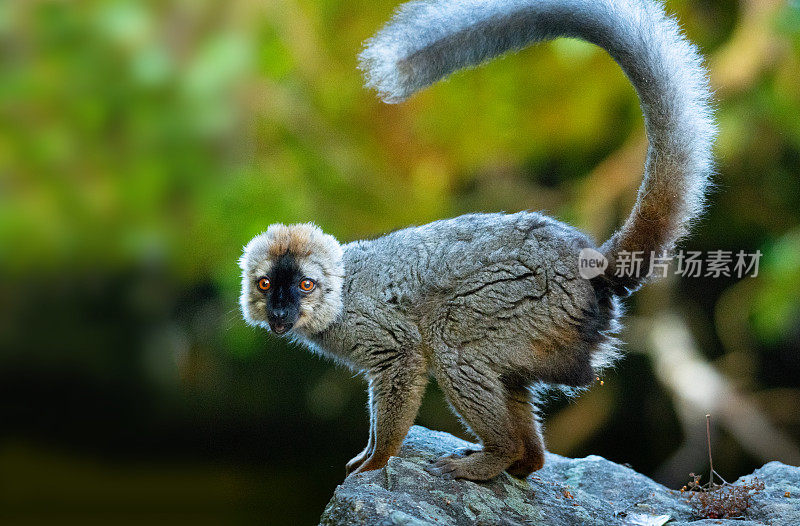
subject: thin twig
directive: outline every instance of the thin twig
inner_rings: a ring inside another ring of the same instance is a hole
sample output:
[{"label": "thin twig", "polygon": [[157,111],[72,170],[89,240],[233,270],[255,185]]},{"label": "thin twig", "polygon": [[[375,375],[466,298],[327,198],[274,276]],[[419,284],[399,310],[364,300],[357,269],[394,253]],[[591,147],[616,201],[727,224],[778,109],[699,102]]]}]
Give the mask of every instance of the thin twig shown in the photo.
[{"label": "thin twig", "polygon": [[710,470],[708,486],[708,490],[713,490],[718,485],[714,483],[714,478],[715,474],[722,482],[724,486],[729,483],[717,472],[716,472],[713,466],[713,459],[711,451],[710,428],[711,415],[706,413],[707,447],[708,451]]},{"label": "thin twig", "polygon": [[711,451],[710,430],[710,424],[711,416],[710,414],[706,414],[707,445],[708,451],[709,461],[710,467],[709,482],[709,486],[712,487],[714,486],[714,473],[713,460]]}]

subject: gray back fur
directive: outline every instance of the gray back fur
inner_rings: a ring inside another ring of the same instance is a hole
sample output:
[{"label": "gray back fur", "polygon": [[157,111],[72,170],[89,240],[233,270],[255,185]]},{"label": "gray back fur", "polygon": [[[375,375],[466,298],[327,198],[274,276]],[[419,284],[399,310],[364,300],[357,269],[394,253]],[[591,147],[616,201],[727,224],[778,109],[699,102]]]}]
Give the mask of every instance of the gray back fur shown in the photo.
[{"label": "gray back fur", "polygon": [[582,248],[595,246],[586,236],[570,226],[537,213],[521,212],[514,214],[472,214],[400,230],[374,240],[357,241],[343,246],[344,283],[342,292],[343,310],[337,321],[322,333],[309,334],[301,330],[294,334],[299,341],[355,369],[377,373],[398,359],[397,350],[431,348],[431,354],[446,356],[459,355],[466,361],[491,363],[499,375],[518,375],[510,381],[524,385],[539,382],[579,387],[590,382],[596,371],[612,362],[616,355],[614,333],[617,328],[618,306],[612,295],[596,290],[595,284],[578,276],[577,255]]}]

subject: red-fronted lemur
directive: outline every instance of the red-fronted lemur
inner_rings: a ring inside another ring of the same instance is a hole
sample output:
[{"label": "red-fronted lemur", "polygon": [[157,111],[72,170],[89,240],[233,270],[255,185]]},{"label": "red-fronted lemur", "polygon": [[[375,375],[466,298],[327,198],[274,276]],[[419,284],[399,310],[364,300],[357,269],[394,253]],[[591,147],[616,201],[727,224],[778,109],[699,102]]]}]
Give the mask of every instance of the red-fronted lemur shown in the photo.
[{"label": "red-fronted lemur", "polygon": [[[447,477],[486,481],[504,471],[523,478],[544,465],[544,444],[533,406],[536,402],[531,386],[544,383],[575,387],[587,386],[616,356],[614,334],[620,312],[617,302],[644,282],[650,256],[671,250],[700,212],[712,167],[712,145],[715,135],[707,75],[697,51],[657,0],[424,0],[403,4],[390,23],[368,42],[360,57],[368,82],[388,102],[398,102],[451,73],[534,43],[559,37],[579,38],[604,48],[622,68],[640,97],[649,144],[643,179],[634,208],[620,229],[599,247],[574,227],[536,213],[472,214],[397,231],[377,239],[343,245],[311,224],[273,225],[249,242],[240,261],[242,272],[241,308],[247,322],[289,337],[365,375],[369,385],[370,436],[367,447],[347,465],[348,473],[379,469],[396,454],[418,410],[429,376],[435,378],[454,410],[481,441],[480,450],[438,458],[429,471]],[[578,253],[585,248],[595,248],[610,262],[602,274],[586,280],[578,272]],[[617,276],[615,261],[623,252],[642,252],[641,272]]]}]

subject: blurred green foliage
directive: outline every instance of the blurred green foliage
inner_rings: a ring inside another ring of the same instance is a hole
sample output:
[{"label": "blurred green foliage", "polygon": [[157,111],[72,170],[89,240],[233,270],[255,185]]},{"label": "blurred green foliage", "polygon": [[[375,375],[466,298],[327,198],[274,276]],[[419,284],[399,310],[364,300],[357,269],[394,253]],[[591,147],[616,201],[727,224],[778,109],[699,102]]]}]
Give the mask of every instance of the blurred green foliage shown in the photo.
[{"label": "blurred green foliage", "polygon": [[[366,435],[363,386],[344,372],[243,324],[237,312],[238,258],[242,245],[271,223],[313,220],[343,242],[470,211],[540,209],[576,224],[603,240],[626,214],[638,185],[642,123],[634,91],[611,59],[591,45],[565,40],[529,49],[476,70],[459,74],[401,105],[387,106],[363,89],[355,58],[362,42],[392,14],[394,1],[85,1],[31,0],[0,3],[0,412],[0,458],[11,479],[32,480],[0,500],[7,511],[66,510],[84,519],[90,511],[191,515],[213,501],[217,514],[245,522],[314,520]],[[687,246],[699,250],[761,250],[765,255],[758,278],[681,281],[671,301],[694,316],[694,327],[709,358],[746,355],[748,367],[733,372],[752,390],[764,393],[769,415],[771,388],[784,387],[780,400],[800,401],[800,13],[796,2],[668,1],[708,57],[719,101],[718,177],[709,209]],[[649,363],[637,356],[623,362],[603,401],[616,409],[598,412],[592,437],[559,453],[597,453],[651,472],[678,446],[680,435],[668,393],[648,387]],[[423,424],[456,432],[460,428],[434,389],[419,419]],[[724,436],[720,462],[734,478],[757,463]],[[590,177],[595,167],[621,151],[633,151],[637,163],[623,163],[618,182]],[[101,506],[93,497],[98,487],[110,487],[118,506]],[[775,414],[780,424],[800,440],[800,418]],[[62,485],[37,486],[38,473]],[[632,314],[644,314],[648,306],[634,299]],[[160,485],[159,497],[134,489]]]}]

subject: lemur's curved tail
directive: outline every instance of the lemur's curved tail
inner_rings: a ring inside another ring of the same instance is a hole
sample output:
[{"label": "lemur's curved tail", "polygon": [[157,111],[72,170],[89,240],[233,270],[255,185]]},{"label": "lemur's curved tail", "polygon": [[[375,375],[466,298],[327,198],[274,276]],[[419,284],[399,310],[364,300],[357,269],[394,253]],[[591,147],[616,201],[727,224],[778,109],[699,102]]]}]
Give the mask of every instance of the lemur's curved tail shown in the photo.
[{"label": "lemur's curved tail", "polygon": [[[675,20],[666,15],[659,0],[421,0],[403,4],[388,24],[369,40],[359,58],[369,86],[377,90],[385,102],[400,102],[419,90],[462,68],[477,65],[511,50],[517,50],[536,42],[562,37],[582,39],[604,48],[622,68],[638,93],[644,116],[649,145],[643,180],[633,210],[621,228],[600,249],[610,261],[603,279],[617,295],[625,295],[639,286],[647,273],[651,255],[671,250],[678,239],[686,233],[691,222],[701,211],[713,164],[711,151],[716,129],[711,109],[707,74],[696,48],[683,37]],[[625,252],[641,253],[641,271],[618,277],[615,262]]]}]

